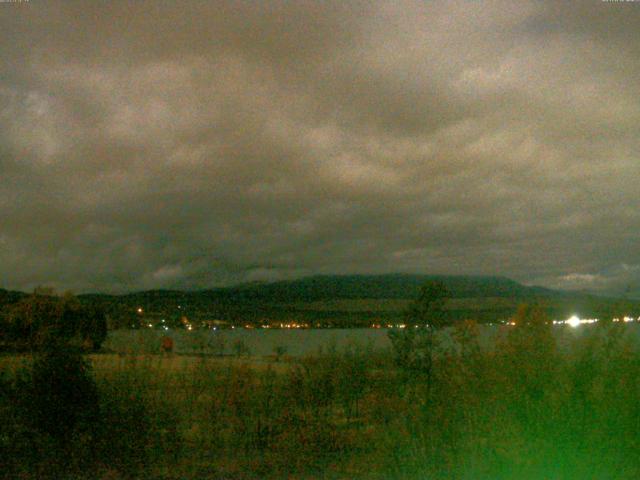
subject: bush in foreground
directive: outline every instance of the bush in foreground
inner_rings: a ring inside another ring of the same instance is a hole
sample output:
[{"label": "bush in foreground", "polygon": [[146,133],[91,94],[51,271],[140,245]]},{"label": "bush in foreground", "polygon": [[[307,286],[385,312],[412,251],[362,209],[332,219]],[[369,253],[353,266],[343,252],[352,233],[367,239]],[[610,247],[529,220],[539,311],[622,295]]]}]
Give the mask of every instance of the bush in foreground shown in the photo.
[{"label": "bush in foreground", "polygon": [[37,351],[49,348],[55,345],[61,344],[88,351],[97,351],[106,338],[107,334],[107,324],[105,314],[95,306],[82,304],[77,298],[70,294],[56,296],[52,291],[36,289],[33,294],[12,305],[0,320],[0,329],[3,333],[3,341],[15,350]]},{"label": "bush in foreground", "polygon": [[[97,357],[95,371],[85,370],[95,381],[99,408],[99,418],[79,415],[70,434],[68,472],[94,479],[108,471],[112,478],[214,479],[218,478],[275,479],[287,478],[440,479],[634,479],[640,477],[640,460],[636,453],[640,412],[640,352],[629,340],[630,324],[588,328],[581,336],[568,329],[554,331],[533,309],[520,312],[525,320],[501,330],[491,348],[480,348],[480,329],[472,321],[461,324],[448,334],[436,337],[437,354],[432,359],[430,384],[422,373],[411,374],[394,364],[392,352],[373,351],[356,347],[268,365],[247,359],[208,360],[202,357],[178,369],[175,359],[160,356],[121,358],[115,365]],[[0,449],[10,478],[40,478],[56,439],[47,429],[38,429],[17,414],[13,402],[22,384],[4,376],[5,395],[0,394]],[[557,348],[559,335],[570,348]]]}]

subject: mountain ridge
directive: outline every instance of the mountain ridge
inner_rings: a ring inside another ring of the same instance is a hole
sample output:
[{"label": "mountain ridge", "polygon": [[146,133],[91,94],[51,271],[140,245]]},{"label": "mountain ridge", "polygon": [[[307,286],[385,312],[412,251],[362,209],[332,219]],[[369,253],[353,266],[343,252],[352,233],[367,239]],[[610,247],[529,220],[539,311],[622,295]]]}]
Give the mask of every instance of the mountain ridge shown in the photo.
[{"label": "mountain ridge", "polygon": [[[401,298],[410,299],[415,297],[421,285],[429,281],[440,281],[450,289],[453,298],[476,297],[554,297],[571,295],[586,296],[594,295],[589,292],[576,292],[549,288],[536,285],[526,285],[504,276],[388,273],[390,274],[353,274],[343,275],[321,274],[289,280],[246,282],[229,286],[192,290],[170,289],[171,288],[140,290],[116,294],[96,292],[78,294],[79,298],[129,298],[141,296],[148,297],[174,297],[209,296],[218,297],[241,296],[251,300],[284,299],[289,296],[296,300],[312,298],[317,300],[333,298]],[[20,299],[28,293],[0,288],[0,304],[7,303],[6,301]]]},{"label": "mountain ridge", "polygon": [[[521,303],[537,303],[543,305],[551,318],[566,318],[575,314],[590,318],[617,315],[624,311],[636,315],[640,314],[640,302],[630,302],[620,298],[606,298],[593,295],[525,285],[503,276],[408,274],[395,273],[372,275],[317,275],[291,280],[243,283],[233,286],[189,291],[168,289],[146,290],[121,294],[88,293],[78,295],[79,300],[101,307],[112,320],[112,328],[124,328],[165,319],[177,325],[185,319],[204,324],[209,321],[221,321],[229,325],[280,323],[299,321],[307,324],[334,327],[351,327],[400,322],[411,301],[418,296],[421,286],[428,281],[440,281],[450,289],[451,296],[445,307],[448,315],[452,320],[473,319],[482,322],[504,321],[512,317]],[[26,297],[26,293],[0,290],[0,308]]]}]

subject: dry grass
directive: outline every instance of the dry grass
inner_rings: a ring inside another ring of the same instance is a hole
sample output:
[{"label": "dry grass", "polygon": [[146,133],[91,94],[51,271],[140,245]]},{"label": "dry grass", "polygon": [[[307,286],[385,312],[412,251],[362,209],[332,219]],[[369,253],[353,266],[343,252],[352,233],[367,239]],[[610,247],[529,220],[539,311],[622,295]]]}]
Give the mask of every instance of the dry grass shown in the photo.
[{"label": "dry grass", "polygon": [[[116,445],[109,457],[112,478],[168,478],[195,479],[220,478],[271,479],[292,478],[435,479],[489,479],[493,480],[602,478],[631,479],[640,478],[640,462],[636,454],[640,428],[640,353],[624,340],[619,327],[593,329],[590,334],[576,338],[571,351],[559,351],[549,330],[518,328],[505,331],[492,351],[478,349],[473,327],[457,338],[461,343],[443,351],[437,359],[431,380],[419,371],[409,371],[393,364],[389,353],[356,349],[276,362],[273,358],[90,354],[94,376],[103,402],[101,411],[118,427],[105,433],[97,429],[93,442]],[[0,357],[0,368],[15,373],[30,363],[26,356]],[[38,436],[22,436],[28,447]],[[84,443],[74,444],[82,459]],[[23,478],[38,478],[35,469]],[[34,465],[49,461],[45,454]],[[5,412],[11,412],[11,403],[5,405]]]}]

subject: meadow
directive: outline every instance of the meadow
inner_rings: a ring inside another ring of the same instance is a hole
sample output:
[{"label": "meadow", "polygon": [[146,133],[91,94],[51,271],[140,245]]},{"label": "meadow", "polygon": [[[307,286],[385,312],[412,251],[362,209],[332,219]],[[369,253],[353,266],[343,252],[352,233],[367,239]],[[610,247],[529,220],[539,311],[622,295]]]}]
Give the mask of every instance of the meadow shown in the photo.
[{"label": "meadow", "polygon": [[[640,476],[640,352],[627,324],[584,326],[579,335],[565,326],[561,336],[547,325],[522,325],[498,330],[490,348],[482,347],[480,328],[472,322],[463,322],[450,332],[450,341],[432,344],[433,362],[428,371],[419,363],[404,363],[392,349],[360,344],[329,346],[306,355],[195,355],[126,353],[85,355],[66,353],[48,358],[10,355],[0,356],[0,478],[53,478],[262,479],[301,478],[352,479],[634,479]],[[52,419],[69,423],[63,430]],[[43,398],[42,383],[49,389]],[[60,382],[48,382],[58,374]]]}]

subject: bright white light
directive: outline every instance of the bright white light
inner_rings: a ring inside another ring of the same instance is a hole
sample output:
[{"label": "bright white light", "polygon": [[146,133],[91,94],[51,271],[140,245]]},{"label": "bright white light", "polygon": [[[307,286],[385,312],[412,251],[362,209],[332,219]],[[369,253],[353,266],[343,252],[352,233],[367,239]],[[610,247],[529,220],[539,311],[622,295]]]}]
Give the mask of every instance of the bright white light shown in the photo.
[{"label": "bright white light", "polygon": [[567,324],[574,328],[579,326],[581,323],[580,319],[575,315],[566,320],[566,324]]}]

